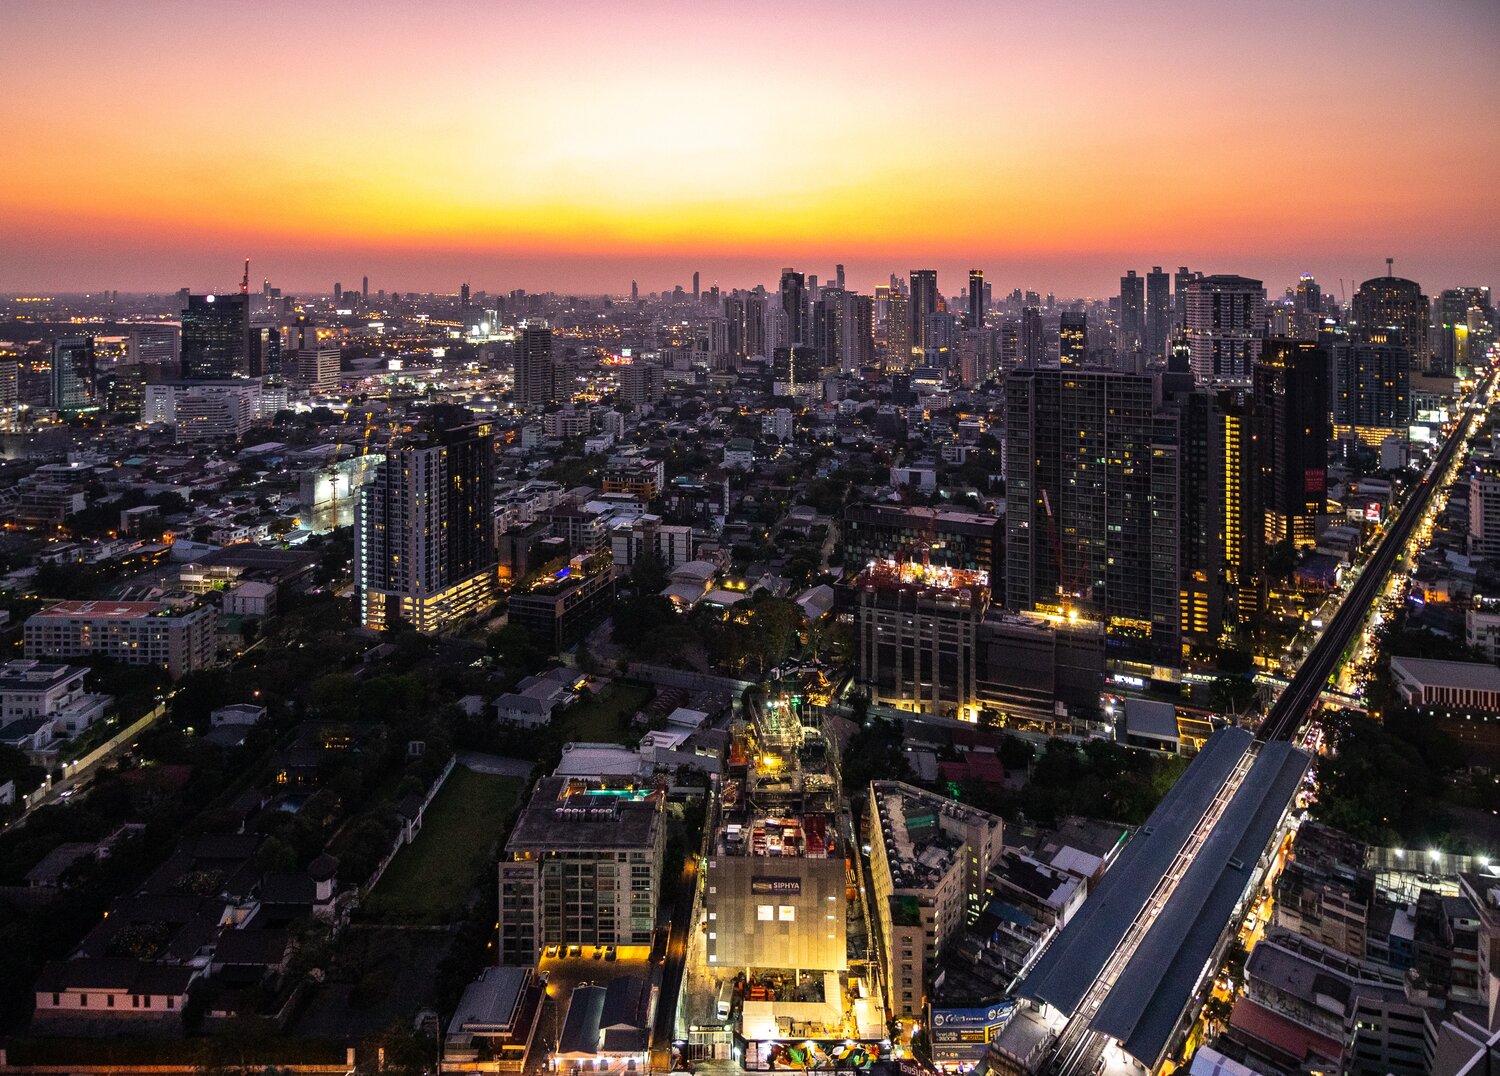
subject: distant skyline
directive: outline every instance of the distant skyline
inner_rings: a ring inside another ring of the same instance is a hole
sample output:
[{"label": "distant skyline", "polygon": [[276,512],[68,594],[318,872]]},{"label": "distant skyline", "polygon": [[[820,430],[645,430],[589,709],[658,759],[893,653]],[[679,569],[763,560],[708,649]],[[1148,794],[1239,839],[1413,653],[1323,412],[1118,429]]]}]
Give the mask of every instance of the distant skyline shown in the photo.
[{"label": "distant skyline", "polygon": [[317,4],[8,0],[0,20],[0,93],[6,101],[6,180],[0,192],[0,291],[197,290],[232,287],[248,254],[254,276],[306,294],[370,275],[372,288],[451,292],[465,279],[476,289],[611,293],[667,290],[701,270],[704,287],[771,284],[783,264],[824,275],[840,260],[861,290],[914,267],[935,267],[951,295],[970,266],[984,268],[998,296],[1018,285],[1075,297],[1112,295],[1122,272],[1158,264],[1261,277],[1273,296],[1307,270],[1332,294],[1385,271],[1385,257],[1431,292],[1460,283],[1500,284],[1500,218],[1486,201],[1500,185],[1500,6],[1488,0],[1265,2],[1234,6],[1176,0],[1140,7],[1095,0],[1040,5],[954,0],[936,8],[887,1],[797,9],[795,21],[728,3],[407,3]]}]

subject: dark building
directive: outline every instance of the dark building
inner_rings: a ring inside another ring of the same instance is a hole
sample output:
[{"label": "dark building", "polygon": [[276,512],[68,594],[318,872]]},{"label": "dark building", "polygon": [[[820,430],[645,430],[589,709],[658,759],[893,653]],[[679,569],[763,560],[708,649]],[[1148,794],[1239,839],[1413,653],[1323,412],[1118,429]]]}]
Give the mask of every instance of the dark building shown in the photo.
[{"label": "dark building", "polygon": [[986,289],[983,271],[979,269],[971,269],[969,275],[968,306],[966,317],[966,327],[973,329],[984,328],[986,319]]},{"label": "dark building", "polygon": [[848,335],[848,343],[845,361],[847,369],[854,370],[875,365],[875,311],[874,296],[849,293],[845,329]]},{"label": "dark building", "polygon": [[1142,349],[1145,336],[1145,280],[1132,269],[1120,281],[1120,296],[1119,349],[1122,355]]},{"label": "dark building", "polygon": [[513,399],[516,410],[524,414],[539,411],[557,400],[556,368],[551,329],[546,327],[528,326],[519,331],[514,346],[514,376]]},{"label": "dark building", "polygon": [[1079,311],[1064,311],[1059,318],[1059,365],[1066,367],[1077,367],[1086,364],[1089,344],[1086,313]]},{"label": "dark building", "polygon": [[1264,331],[1265,296],[1262,281],[1231,275],[1215,275],[1196,279],[1187,286],[1187,327],[1193,373],[1199,384],[1244,385],[1249,384],[1255,363],[1260,357]]},{"label": "dark building", "polygon": [[780,286],[781,305],[785,314],[787,331],[786,342],[789,346],[808,344],[807,321],[807,305],[806,284],[804,275],[791,268],[784,268],[781,275]]},{"label": "dark building", "polygon": [[1334,377],[1334,425],[1338,434],[1352,433],[1366,442],[1377,445],[1392,433],[1405,434],[1413,418],[1410,386],[1411,354],[1398,333],[1391,333],[1389,342],[1381,340],[1382,334],[1373,333],[1369,342],[1339,341],[1332,346]]},{"label": "dark building", "polygon": [[361,623],[382,630],[400,620],[426,633],[442,630],[493,605],[497,595],[497,555],[494,537],[494,451],[492,429],[488,423],[473,423],[466,408],[434,408],[427,433],[409,443],[393,446],[376,470],[374,480],[363,488],[355,522],[355,571],[361,606]]},{"label": "dark building", "polygon": [[773,363],[773,391],[778,395],[806,395],[816,392],[821,384],[823,364],[818,348],[810,346],[792,346],[774,348]]},{"label": "dark building", "polygon": [[281,373],[281,340],[279,328],[271,327],[252,327],[249,332],[247,359],[247,371],[250,377],[259,377]]},{"label": "dark building", "polygon": [[1030,368],[1041,367],[1046,355],[1046,345],[1040,309],[1034,306],[1027,306],[1022,309],[1019,335],[1021,364]]},{"label": "dark building", "polygon": [[912,269],[909,276],[910,296],[908,311],[911,347],[915,352],[925,352],[928,346],[929,317],[938,311],[938,290],[936,269]]},{"label": "dark building", "polygon": [[1364,281],[1354,296],[1352,312],[1356,339],[1367,342],[1389,339],[1389,330],[1398,329],[1417,369],[1426,372],[1430,369],[1429,331],[1431,314],[1428,300],[1416,282],[1388,275]]},{"label": "dark building", "polygon": [[986,573],[993,589],[1003,584],[1004,520],[1001,516],[953,510],[892,505],[851,505],[845,510],[843,528],[846,563],[855,569],[877,559],[924,561],[934,565]]},{"label": "dark building", "polygon": [[1180,505],[1178,434],[1175,416],[1161,411],[1158,384],[1151,376],[1066,368],[1017,371],[1006,379],[1006,462],[1008,481],[1005,568],[1006,605],[1021,611],[1039,610],[1097,620],[1105,625],[1111,645],[1122,656],[1172,663],[1180,660],[1178,594]]},{"label": "dark building", "polygon": [[1190,285],[1203,274],[1188,270],[1187,266],[1180,266],[1173,275],[1173,328],[1185,330],[1187,325],[1187,292]]},{"label": "dark building", "polygon": [[1145,277],[1145,315],[1144,322],[1145,350],[1152,360],[1161,360],[1165,358],[1166,350],[1172,327],[1172,305],[1170,291],[1170,276],[1157,265]]},{"label": "dark building", "polygon": [[1254,370],[1253,388],[1256,428],[1255,458],[1260,470],[1266,545],[1289,541],[1298,546],[1316,545],[1319,517],[1327,512],[1327,460],[1330,429],[1328,406],[1330,366],[1328,352],[1314,343],[1276,338],[1268,341]]},{"label": "dark building", "polygon": [[614,602],[615,586],[612,562],[608,554],[588,557],[577,557],[552,578],[535,581],[524,590],[513,591],[509,599],[508,613],[510,622],[526,629],[538,643],[552,652],[558,652],[579,642],[607,617]]},{"label": "dark building", "polygon": [[248,296],[244,294],[189,295],[182,317],[181,361],[183,378],[193,380],[222,380],[250,374],[250,328],[248,318]]}]

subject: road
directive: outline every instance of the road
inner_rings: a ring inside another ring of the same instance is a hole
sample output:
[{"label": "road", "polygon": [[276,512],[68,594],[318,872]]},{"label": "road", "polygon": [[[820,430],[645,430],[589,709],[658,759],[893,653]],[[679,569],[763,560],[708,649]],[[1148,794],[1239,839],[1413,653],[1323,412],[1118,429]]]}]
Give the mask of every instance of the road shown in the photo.
[{"label": "road", "polygon": [[671,1070],[671,1057],[677,1011],[681,996],[688,945],[688,932],[694,927],[693,916],[697,885],[698,856],[696,850],[690,850],[684,862],[681,874],[675,884],[663,960],[663,972],[651,1040],[650,1069],[655,1072],[665,1072]]},{"label": "road", "polygon": [[[1397,517],[1300,667],[1267,715],[1257,735],[1263,741],[1289,740],[1298,734],[1313,703],[1323,691],[1343,652],[1361,625],[1439,488],[1443,485],[1449,466],[1465,443],[1477,412],[1466,410],[1418,485],[1410,492]],[[1495,381],[1493,375],[1474,397],[1486,401]]]}]

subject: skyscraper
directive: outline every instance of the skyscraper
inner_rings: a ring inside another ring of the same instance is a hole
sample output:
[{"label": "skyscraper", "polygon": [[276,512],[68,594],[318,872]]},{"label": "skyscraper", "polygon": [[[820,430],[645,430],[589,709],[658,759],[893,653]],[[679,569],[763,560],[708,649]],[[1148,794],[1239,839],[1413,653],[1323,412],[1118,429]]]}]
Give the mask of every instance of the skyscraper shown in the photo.
[{"label": "skyscraper", "polygon": [[912,359],[912,342],[909,309],[910,300],[908,296],[893,291],[889,298],[886,323],[887,345],[887,369],[904,370],[910,367]]},{"label": "skyscraper", "polygon": [[1145,300],[1144,279],[1138,276],[1135,270],[1130,270],[1120,279],[1120,313],[1118,346],[1122,356],[1141,349],[1144,343]]},{"label": "skyscraper", "polygon": [[1487,325],[1492,315],[1490,289],[1482,286],[1463,286],[1443,290],[1434,304],[1438,331],[1437,348],[1433,356],[1431,371],[1447,376],[1451,375],[1461,366],[1470,366],[1482,360],[1482,341],[1471,338],[1471,314],[1477,312],[1481,323]]},{"label": "skyscraper", "polygon": [[220,380],[249,374],[250,331],[248,317],[248,295],[224,294],[189,295],[182,317],[181,363],[183,378],[197,380]]},{"label": "skyscraper", "polygon": [[1356,339],[1369,341],[1385,336],[1387,330],[1396,329],[1402,333],[1402,341],[1410,351],[1415,368],[1427,372],[1431,363],[1428,336],[1431,314],[1428,300],[1416,282],[1390,275],[1364,281],[1354,296],[1352,312]]},{"label": "skyscraper", "polygon": [[377,630],[389,629],[400,620],[423,632],[438,632],[491,607],[497,596],[497,561],[493,522],[493,436],[489,424],[463,422],[470,414],[463,408],[436,409],[427,433],[392,448],[362,492],[355,522],[355,567],[362,625]]},{"label": "skyscraper", "polygon": [[460,308],[467,309],[470,304],[470,285],[466,282],[460,286]]},{"label": "skyscraper", "polygon": [[985,327],[986,309],[986,289],[983,271],[979,269],[970,269],[969,276],[968,309],[966,315],[968,328],[979,329]]},{"label": "skyscraper", "polygon": [[836,286],[841,290],[845,289],[846,285],[846,280],[845,267],[843,263],[837,263],[835,271]]},{"label": "skyscraper", "polygon": [[94,340],[90,336],[63,337],[54,343],[50,369],[51,402],[53,409],[66,414],[88,410],[95,406],[96,382],[97,376]]},{"label": "skyscraper", "polygon": [[1159,389],[1153,377],[1105,370],[1045,369],[1016,371],[1006,379],[1006,441],[1007,497],[1005,588],[1006,605],[1087,617],[1104,623],[1111,648],[1123,656],[1175,663],[1180,659],[1178,595],[1179,460],[1175,419],[1159,411]]},{"label": "skyscraper", "polygon": [[1086,314],[1081,311],[1065,311],[1060,314],[1059,323],[1059,365],[1065,367],[1078,367],[1084,365],[1087,360],[1088,344],[1087,321]]},{"label": "skyscraper", "polygon": [[536,412],[557,400],[557,389],[551,328],[536,326],[525,326],[517,335],[514,346],[514,376],[513,401],[516,411],[523,413]]},{"label": "skyscraper", "polygon": [[1263,285],[1260,281],[1233,275],[1215,275],[1200,278],[1189,284],[1187,290],[1187,329],[1195,380],[1201,385],[1248,385],[1261,352],[1265,302]]},{"label": "skyscraper", "polygon": [[638,282],[634,278],[631,282],[630,296],[632,304],[639,300],[639,295]]},{"label": "skyscraper", "polygon": [[1330,431],[1328,402],[1330,367],[1328,353],[1315,343],[1277,338],[1268,341],[1254,368],[1253,385],[1256,431],[1255,460],[1259,468],[1266,546],[1288,541],[1299,547],[1316,544],[1319,517],[1327,512],[1327,460]]},{"label": "skyscraper", "polygon": [[692,279],[692,293],[693,299],[696,303],[701,300],[700,283],[700,271],[694,271]]},{"label": "skyscraper", "polygon": [[926,334],[929,316],[937,312],[938,302],[937,277],[936,269],[912,269],[909,276],[910,292],[909,318],[911,327],[910,334],[912,352],[924,352],[928,346]]},{"label": "skyscraper", "polygon": [[1350,433],[1371,444],[1378,445],[1389,435],[1396,433],[1404,438],[1413,418],[1410,383],[1411,355],[1399,333],[1391,333],[1388,340],[1357,341],[1344,339],[1332,343],[1334,379],[1334,428],[1339,435]]},{"label": "skyscraper", "polygon": [[1041,366],[1046,354],[1046,344],[1042,326],[1041,311],[1034,305],[1028,305],[1022,308],[1019,334],[1021,363],[1026,367],[1037,368]]},{"label": "skyscraper", "polygon": [[1320,286],[1310,273],[1304,273],[1300,276],[1294,295],[1293,329],[1298,339],[1312,340],[1316,338],[1322,321],[1322,298]]},{"label": "skyscraper", "polygon": [[849,294],[848,299],[848,310],[846,326],[847,338],[844,365],[846,371],[853,372],[862,367],[873,366],[875,361],[874,342],[874,297],[869,295]]},{"label": "skyscraper", "polygon": [[1187,295],[1189,285],[1196,279],[1200,278],[1202,274],[1190,271],[1187,266],[1180,266],[1173,275],[1173,287],[1174,327],[1180,329],[1185,329],[1187,324]]},{"label": "skyscraper", "polygon": [[787,332],[786,342],[789,346],[807,343],[807,309],[806,284],[804,275],[791,268],[785,268],[782,272],[780,282],[781,308],[785,312]]},{"label": "skyscraper", "polygon": [[1145,279],[1145,349],[1152,361],[1164,360],[1172,326],[1172,308],[1170,292],[1170,276],[1159,266],[1154,266]]},{"label": "skyscraper", "polygon": [[369,279],[368,275],[362,276],[362,284],[361,293],[363,301],[368,301],[369,295]]}]

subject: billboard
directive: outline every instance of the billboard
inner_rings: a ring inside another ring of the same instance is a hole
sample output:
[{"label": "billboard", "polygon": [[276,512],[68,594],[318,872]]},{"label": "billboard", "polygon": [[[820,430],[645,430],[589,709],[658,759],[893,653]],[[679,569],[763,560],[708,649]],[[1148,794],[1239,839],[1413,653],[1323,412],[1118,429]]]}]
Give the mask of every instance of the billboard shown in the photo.
[{"label": "billboard", "polygon": [[756,876],[751,879],[751,893],[759,895],[799,895],[801,891],[801,880],[797,878]]}]

